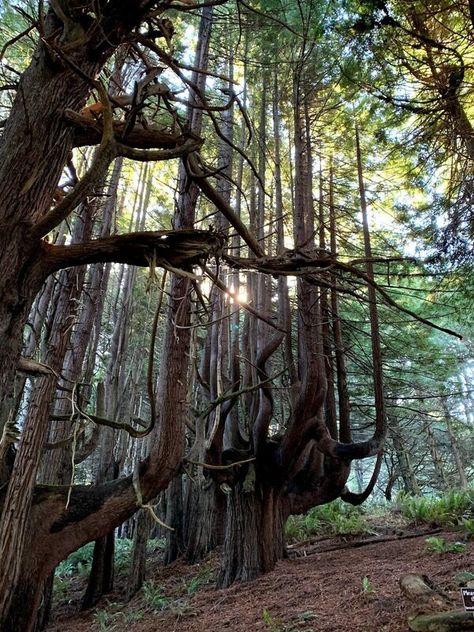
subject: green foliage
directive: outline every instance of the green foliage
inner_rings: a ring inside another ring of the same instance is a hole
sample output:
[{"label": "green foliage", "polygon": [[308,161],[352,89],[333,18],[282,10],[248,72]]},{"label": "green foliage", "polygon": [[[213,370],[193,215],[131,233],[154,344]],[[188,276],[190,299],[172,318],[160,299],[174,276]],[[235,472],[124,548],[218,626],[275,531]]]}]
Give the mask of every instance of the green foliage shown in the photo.
[{"label": "green foliage", "polygon": [[95,610],[95,619],[101,632],[106,632],[119,631],[123,630],[125,625],[139,621],[143,619],[145,615],[144,610],[131,610],[129,609],[123,610],[123,604],[115,602],[108,602],[107,606],[109,607]]},{"label": "green foliage", "polygon": [[69,581],[64,578],[59,576],[55,576],[53,583],[53,595],[54,601],[59,601],[65,599],[67,595],[69,588]]},{"label": "green foliage", "polygon": [[127,572],[130,564],[131,555],[131,551],[133,544],[133,540],[127,539],[121,538],[123,539],[115,539],[115,553],[114,557],[115,571],[119,574]]},{"label": "green foliage", "polygon": [[432,553],[461,553],[465,552],[467,544],[459,542],[450,543],[446,542],[444,538],[440,537],[429,537],[425,539],[426,544],[425,548],[427,552]]},{"label": "green foliage", "polygon": [[453,526],[461,524],[468,523],[467,529],[469,529],[471,521],[463,519],[463,515],[472,508],[474,501],[474,490],[464,491],[452,490],[442,496],[437,498],[417,497],[402,493],[397,496],[397,504],[403,515],[409,520],[417,524],[424,523],[440,526]]},{"label": "green foliage", "polygon": [[145,614],[143,611],[139,610],[132,610],[128,611],[127,609],[127,611],[122,613],[122,620],[124,624],[132,623],[138,621],[142,620],[144,618]]},{"label": "green foliage", "polygon": [[267,628],[271,632],[296,632],[296,630],[293,626],[289,626],[285,624],[281,621],[273,617],[267,609],[263,609],[262,618]]},{"label": "green foliage", "polygon": [[165,549],[166,545],[166,538],[162,537],[164,538],[154,538],[149,540],[147,544],[147,549],[148,553],[152,553],[161,550]]},{"label": "green foliage", "polygon": [[[56,570],[56,576],[63,578],[70,577],[74,575],[87,576],[90,571],[92,563],[94,547],[94,542],[90,542],[85,545],[73,553],[59,564]],[[128,569],[132,544],[132,540],[126,539],[115,539],[115,556],[114,560],[116,573],[125,573]]]},{"label": "green foliage", "polygon": [[114,629],[113,620],[113,615],[104,609],[97,609],[95,612],[95,619],[99,627],[100,632],[108,632]]},{"label": "green foliage", "polygon": [[300,626],[306,622],[317,618],[317,615],[311,611],[306,611],[298,615],[298,624],[294,625],[285,623],[279,619],[274,618],[271,614],[268,609],[263,609],[262,616],[263,621],[270,632],[315,632],[314,628],[303,628]]},{"label": "green foliage", "polygon": [[469,571],[459,571],[454,577],[455,582],[459,586],[466,586],[469,582],[473,582],[474,580],[474,573],[473,573]]},{"label": "green foliage", "polygon": [[363,595],[373,595],[374,593],[374,589],[372,583],[369,578],[368,576],[364,576],[362,580],[362,587],[361,591]]},{"label": "green foliage", "polygon": [[90,569],[92,562],[94,546],[94,542],[90,542],[85,545],[73,553],[65,560],[60,563],[56,569],[56,576],[63,579],[75,575],[86,576]]},{"label": "green foliage", "polygon": [[366,533],[373,533],[369,526],[363,510],[358,507],[354,507],[346,504],[341,501],[334,501],[334,502],[310,509],[304,516],[290,516],[286,525],[286,534],[287,540],[293,542],[300,541],[312,536],[324,534],[331,535],[353,535]]},{"label": "green foliage", "polygon": [[160,611],[166,609],[169,605],[169,600],[163,595],[161,587],[155,584],[154,580],[149,580],[143,583],[142,591],[145,603],[149,606],[155,611]]},{"label": "green foliage", "polygon": [[214,578],[214,570],[211,564],[201,566],[197,574],[191,578],[188,582],[184,582],[185,590],[188,596],[192,596],[203,586],[208,584],[212,582]]},{"label": "green foliage", "polygon": [[[87,577],[90,571],[92,565],[94,546],[94,542],[90,542],[85,545],[70,555],[67,559],[62,561],[56,568],[53,589],[55,599],[65,599],[72,578],[77,576],[82,577]],[[125,574],[128,570],[130,562],[133,541],[128,539],[115,539],[115,554],[114,558],[115,570],[117,574]],[[163,541],[157,540],[152,543],[153,550],[162,546]]]},{"label": "green foliage", "polygon": [[462,522],[462,527],[465,533],[465,536],[470,539],[474,539],[474,519],[469,518],[464,518]]}]

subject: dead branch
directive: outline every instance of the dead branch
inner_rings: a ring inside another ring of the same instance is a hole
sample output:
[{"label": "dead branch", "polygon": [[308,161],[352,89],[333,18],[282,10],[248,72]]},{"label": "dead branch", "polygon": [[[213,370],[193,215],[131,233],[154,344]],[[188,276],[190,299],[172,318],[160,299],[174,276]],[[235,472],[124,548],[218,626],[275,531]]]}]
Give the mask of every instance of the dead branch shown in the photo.
[{"label": "dead branch", "polygon": [[[318,271],[326,271],[331,267],[342,272],[345,272],[360,279],[366,284],[373,287],[382,298],[385,303],[423,324],[452,336],[462,339],[461,335],[451,329],[443,327],[421,316],[409,309],[404,307],[394,300],[386,290],[374,280],[369,278],[366,273],[361,271],[354,265],[336,260],[324,252],[318,257],[307,257],[296,251],[288,251],[279,257],[271,258],[248,259],[232,257],[225,255],[224,259],[230,266],[241,270],[248,269],[260,271],[277,276],[282,275],[296,275],[301,276],[313,274]],[[343,291],[341,287],[337,286],[339,291]]]},{"label": "dead branch", "polygon": [[178,158],[182,158],[186,156],[190,153],[198,150],[202,145],[203,141],[192,138],[188,138],[181,144],[177,144],[174,148],[158,149],[141,149],[133,148],[120,142],[116,142],[117,154],[135,161],[164,161]]},{"label": "dead branch", "polygon": [[257,257],[264,257],[264,251],[258,242],[243,223],[234,210],[221,194],[208,182],[207,178],[208,174],[202,170],[199,162],[199,158],[198,154],[190,154],[187,159],[187,168],[190,176],[203,193],[216,207],[226,218]]},{"label": "dead branch", "polygon": [[237,466],[255,461],[256,460],[255,456],[250,458],[234,462],[230,464],[224,465],[214,465],[196,461],[184,458],[184,462],[189,464],[194,465],[201,467],[205,469],[216,470],[227,470]]},{"label": "dead branch", "polygon": [[17,369],[20,371],[29,375],[39,376],[44,375],[57,375],[52,368],[45,364],[36,361],[31,358],[20,357],[18,363]]}]

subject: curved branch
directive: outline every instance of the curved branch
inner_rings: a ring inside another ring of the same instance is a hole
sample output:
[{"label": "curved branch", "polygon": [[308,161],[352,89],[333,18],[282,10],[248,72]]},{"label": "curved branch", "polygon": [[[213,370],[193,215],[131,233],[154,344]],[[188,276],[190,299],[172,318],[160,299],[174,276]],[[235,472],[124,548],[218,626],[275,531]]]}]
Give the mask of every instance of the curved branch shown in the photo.
[{"label": "curved branch", "polygon": [[365,490],[359,493],[351,492],[346,486],[339,497],[344,501],[352,505],[360,505],[367,499],[372,492],[378,479],[383,459],[383,450],[380,450],[377,457],[373,473],[369,482]]},{"label": "curved branch", "polygon": [[456,332],[448,328],[442,327],[436,324],[431,321],[420,316],[411,310],[402,306],[397,302],[374,280],[369,278],[366,273],[359,270],[355,267],[348,264],[337,262],[336,267],[349,272],[354,275],[362,279],[369,285],[373,287],[388,305],[408,315],[419,322],[437,330],[455,337],[462,340],[462,336]]},{"label": "curved branch", "polygon": [[53,369],[47,365],[36,361],[34,359],[21,356],[18,362],[17,370],[32,376],[52,375],[57,375]]},{"label": "curved branch", "polygon": [[254,254],[258,257],[264,257],[264,251],[258,242],[243,223],[234,210],[221,194],[208,182],[206,173],[202,170],[198,160],[198,154],[189,154],[187,161],[188,172],[190,176],[202,192],[216,207],[226,218],[239,234]]},{"label": "curved branch", "polygon": [[118,155],[137,161],[164,161],[179,158],[183,158],[192,152],[196,151],[203,145],[202,139],[188,138],[183,143],[172,148],[158,149],[139,149],[130,147],[120,142],[116,142],[117,152]]},{"label": "curved branch", "polygon": [[320,452],[329,457],[346,461],[368,458],[379,454],[383,446],[384,440],[384,435],[380,430],[376,430],[371,438],[362,442],[343,443],[336,440],[331,437],[324,421],[320,420],[315,416],[307,421],[306,428],[302,431],[302,435],[308,439],[314,439]]},{"label": "curved branch", "polygon": [[254,452],[257,456],[261,450],[267,436],[273,412],[273,399],[271,387],[268,376],[266,372],[266,363],[268,360],[278,348],[283,340],[284,334],[278,334],[271,340],[267,344],[259,353],[256,360],[257,372],[260,382],[260,389],[261,399],[256,419],[252,430],[253,448]]},{"label": "curved branch", "polygon": [[250,458],[233,462],[229,464],[221,465],[215,465],[197,461],[185,458],[183,462],[193,465],[201,467],[205,469],[213,470],[218,471],[227,470],[237,466],[249,463],[256,460],[255,456]]},{"label": "curved branch", "polygon": [[[113,125],[114,135],[123,145],[131,146],[140,149],[171,149],[183,143],[187,138],[180,132],[169,132],[161,128],[155,127],[151,125],[145,128],[140,125],[137,125],[126,131],[126,123],[122,121],[115,121]],[[101,120],[97,120],[80,114],[71,110],[66,110],[64,116],[69,121],[75,126],[74,139],[73,143],[75,147],[80,147],[99,144],[101,139],[103,126]]]},{"label": "curved branch", "polygon": [[[367,274],[359,269],[351,262],[345,263],[337,260],[328,255],[323,251],[319,257],[301,257],[297,252],[289,251],[283,255],[273,258],[262,257],[255,259],[232,257],[224,254],[223,258],[231,267],[241,270],[255,270],[278,276],[282,275],[289,276],[293,275],[298,276],[312,275],[320,271],[326,271],[331,267],[336,270],[348,273],[361,279],[367,284],[373,287],[382,298],[386,304],[409,316],[421,323],[449,335],[462,339],[461,335],[453,330],[436,324],[399,304],[375,280],[368,278]],[[352,293],[339,286],[338,291]],[[377,262],[382,262],[381,258],[377,258]],[[358,258],[354,263],[361,263]],[[327,288],[331,286],[326,284]],[[318,280],[318,284],[322,283]]]},{"label": "curved branch", "polygon": [[[186,86],[192,90],[202,104],[212,123],[215,131],[218,137],[241,156],[250,167],[255,177],[262,187],[264,189],[259,173],[252,161],[241,148],[236,145],[227,137],[223,133],[220,128],[218,121],[214,115],[206,97],[196,83],[187,78],[185,74],[181,71],[181,67],[167,52],[143,35],[139,35],[136,40],[157,54],[162,61],[168,65],[171,70],[177,75]],[[248,117],[244,116],[247,125],[249,122]],[[239,108],[241,109],[240,101]]]},{"label": "curved branch", "polygon": [[266,383],[267,385],[287,371],[286,367],[274,375],[265,377],[264,379],[256,384],[242,388],[237,391],[228,392],[221,395],[210,403],[205,410],[198,414],[198,418],[203,419],[210,415],[211,412],[217,408],[220,404],[234,400],[243,394],[247,394],[256,390],[263,388]]}]

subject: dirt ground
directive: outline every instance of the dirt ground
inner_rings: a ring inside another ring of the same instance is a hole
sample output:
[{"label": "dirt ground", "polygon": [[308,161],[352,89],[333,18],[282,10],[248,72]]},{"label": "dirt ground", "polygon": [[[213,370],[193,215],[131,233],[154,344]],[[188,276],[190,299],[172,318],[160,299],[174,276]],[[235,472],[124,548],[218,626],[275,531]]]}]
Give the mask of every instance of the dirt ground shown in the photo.
[{"label": "dirt ground", "polygon": [[[272,632],[398,632],[408,631],[407,618],[415,607],[402,597],[398,584],[400,576],[408,572],[419,572],[425,574],[453,598],[457,608],[462,608],[460,593],[454,577],[460,571],[473,571],[473,542],[469,543],[464,553],[427,553],[425,540],[427,536],[425,532],[404,534],[416,537],[360,544],[361,539],[326,539],[291,547],[290,558],[280,562],[274,571],[250,583],[235,585],[225,590],[214,590],[211,581],[218,562],[216,557],[201,565],[187,566],[181,561],[167,568],[156,561],[150,565],[149,576],[164,599],[163,604],[149,595],[147,600],[141,592],[126,604],[121,603],[120,588],[94,610],[78,615],[75,600],[55,611],[48,632],[91,632],[109,630],[133,632],[247,632],[268,630]],[[454,533],[436,533],[451,543],[460,537]],[[347,547],[349,543],[354,546],[332,550],[337,546]],[[201,584],[204,577],[207,583]]]}]

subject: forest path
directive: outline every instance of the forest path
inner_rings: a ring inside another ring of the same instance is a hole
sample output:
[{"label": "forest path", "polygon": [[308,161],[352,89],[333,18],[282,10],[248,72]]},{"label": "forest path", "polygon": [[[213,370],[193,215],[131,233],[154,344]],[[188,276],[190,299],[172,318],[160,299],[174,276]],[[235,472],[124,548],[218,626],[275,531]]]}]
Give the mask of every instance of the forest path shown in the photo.
[{"label": "forest path", "polygon": [[[398,584],[400,576],[408,572],[422,572],[453,597],[457,608],[462,608],[460,593],[454,578],[459,571],[473,571],[472,541],[462,553],[427,553],[425,541],[428,533],[410,538],[376,542],[362,546],[326,551],[322,550],[337,543],[335,539],[292,546],[292,558],[280,562],[274,571],[250,583],[235,585],[225,590],[215,590],[210,584],[198,585],[208,579],[217,563],[216,559],[190,567],[180,562],[165,568],[152,562],[149,574],[157,588],[145,599],[142,592],[127,604],[119,604],[120,592],[109,597],[110,606],[102,602],[97,610],[72,617],[58,612],[56,621],[47,628],[48,632],[90,632],[111,630],[133,632],[251,632],[255,631],[286,632],[403,632],[408,631],[407,616],[414,609],[402,596]],[[450,543],[459,539],[459,534],[442,532],[436,535]],[[158,595],[162,595],[164,611],[153,612],[160,603]],[[349,538],[358,543],[362,538]],[[305,549],[312,553],[304,557]]]}]

